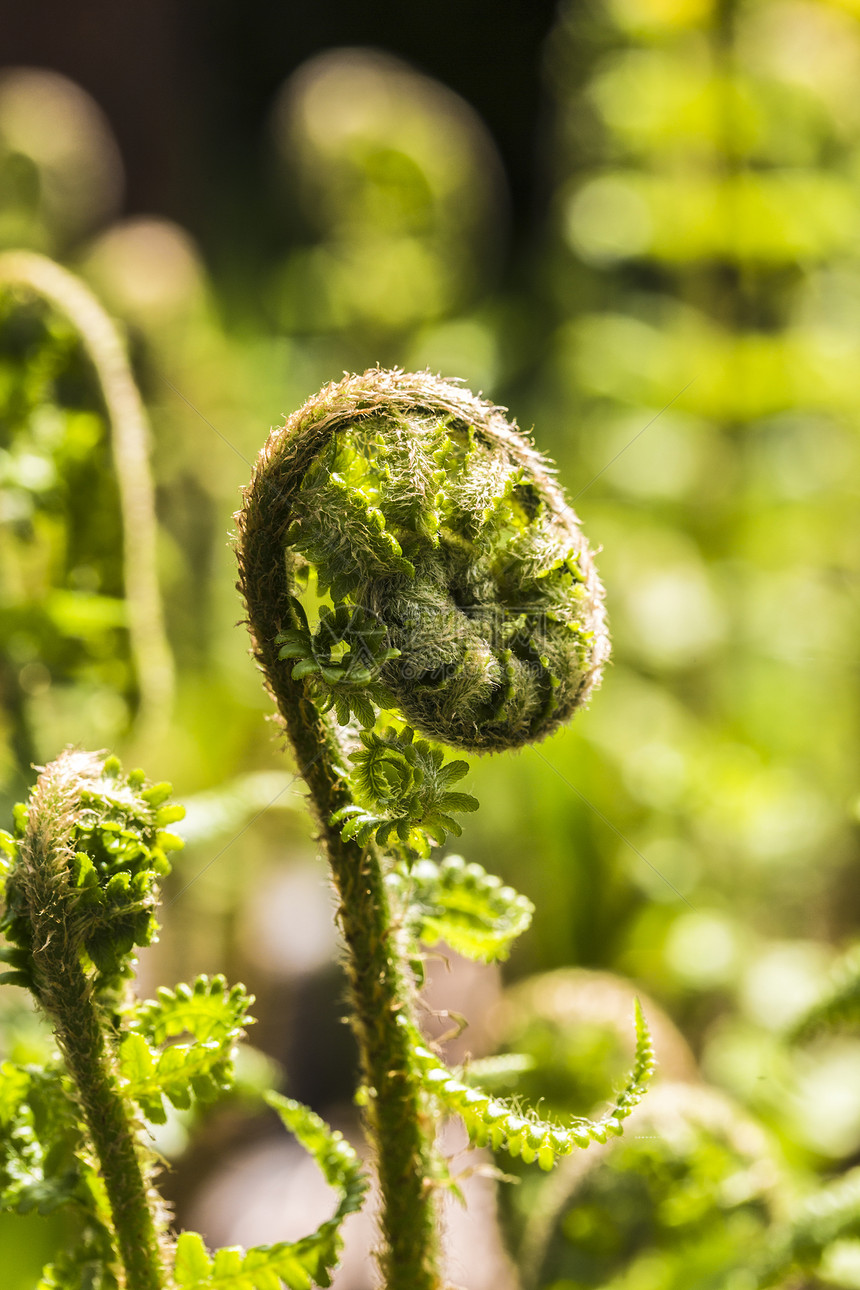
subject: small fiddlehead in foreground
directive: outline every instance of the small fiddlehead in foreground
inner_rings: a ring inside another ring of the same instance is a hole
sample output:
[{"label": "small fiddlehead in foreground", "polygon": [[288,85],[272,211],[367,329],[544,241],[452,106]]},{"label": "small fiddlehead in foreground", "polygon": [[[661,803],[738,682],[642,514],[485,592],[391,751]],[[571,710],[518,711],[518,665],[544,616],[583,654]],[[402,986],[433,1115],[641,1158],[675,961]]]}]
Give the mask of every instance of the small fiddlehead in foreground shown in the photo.
[{"label": "small fiddlehead in foreground", "polygon": [[0,1062],[0,1211],[47,1213],[62,1207],[74,1213],[77,1244],[44,1270],[37,1290],[67,1290],[76,1285],[108,1290],[302,1290],[329,1285],[340,1252],[342,1221],[361,1205],[367,1184],[353,1148],[306,1107],[271,1092],[265,1099],[318,1164],[339,1198],[333,1215],[305,1238],[250,1249],[224,1248],[210,1255],[198,1233],[183,1232],[175,1242],[168,1231],[168,1213],[154,1186],[155,1159],[146,1126],[166,1122],[168,1105],[182,1110],[214,1100],[234,1084],[235,1047],[250,1019],[251,999],[240,984],[230,988],[220,975],[158,991],[155,1000],[139,1001],[131,990],[135,947],[151,943],[157,931],[155,910],[160,880],[170,870],[165,853],[181,843],[164,827],[183,816],[182,807],[168,803],[169,784],[146,784],[142,771],[123,776],[117,759],[69,750],[42,772],[27,806],[17,807],[14,833],[0,832],[0,888],[5,899],[0,927],[9,945],[0,952],[9,969],[0,980],[28,988],[51,1022],[61,1053],[41,1067]]},{"label": "small fiddlehead in foreground", "polygon": [[[237,517],[240,578],[256,655],[307,784],[340,899],[338,915],[347,950],[353,1020],[361,1054],[368,1125],[375,1144],[383,1204],[381,1265],[388,1290],[433,1290],[439,1282],[430,1139],[433,1114],[455,1109],[480,1140],[500,1140],[548,1165],[553,1157],[617,1129],[615,1115],[602,1127],[585,1121],[569,1129],[518,1118],[503,1104],[461,1084],[423,1047],[413,1014],[414,985],[408,964],[415,957],[417,936],[453,935],[459,947],[481,959],[501,957],[530,918],[528,902],[470,865],[433,866],[429,849],[460,829],[454,814],[476,809],[476,800],[454,787],[468,766],[447,760],[438,743],[473,752],[517,747],[550,734],[588,699],[609,652],[601,588],[586,541],[548,466],[501,410],[432,375],[374,370],[325,388],[269,436]],[[639,1097],[652,1067],[647,1030],[639,1023],[636,1068],[615,1112],[622,1115]]]},{"label": "small fiddlehead in foreground", "polygon": [[[69,1191],[88,1192],[95,1198],[87,1216],[93,1249],[110,1264],[116,1261],[128,1290],[161,1290],[166,1256],[166,1220],[150,1189],[153,1159],[138,1139],[135,1107],[121,1092],[122,1075],[114,1041],[122,984],[130,975],[133,948],[151,942],[156,930],[154,911],[159,881],[170,869],[164,852],[174,839],[162,827],[178,815],[164,804],[170,786],[146,786],[141,772],[124,777],[116,760],[70,750],[42,772],[27,808],[18,807],[16,835],[1,835],[9,867],[2,929],[11,948],[2,952],[10,967],[4,979],[28,988],[51,1021],[73,1089],[76,1117],[59,1071],[43,1076],[43,1085],[59,1108],[54,1117],[71,1125],[81,1118],[100,1170],[83,1176],[70,1169]],[[8,1143],[21,1136],[7,1121]],[[15,1074],[6,1068],[3,1083]],[[81,1142],[73,1154],[87,1150]]]}]

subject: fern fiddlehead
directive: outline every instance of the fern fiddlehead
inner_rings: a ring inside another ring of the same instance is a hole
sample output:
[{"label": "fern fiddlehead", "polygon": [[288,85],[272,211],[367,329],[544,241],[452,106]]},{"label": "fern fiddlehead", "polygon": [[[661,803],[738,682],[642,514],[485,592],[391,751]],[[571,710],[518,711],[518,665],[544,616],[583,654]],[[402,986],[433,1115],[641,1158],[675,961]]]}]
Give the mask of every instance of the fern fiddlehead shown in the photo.
[{"label": "fern fiddlehead", "polygon": [[[270,655],[278,634],[291,627],[288,603],[290,573],[314,566],[319,590],[369,623],[364,636],[380,625],[385,630],[389,657],[379,660],[366,648],[374,679],[389,689],[399,711],[422,735],[456,747],[477,751],[514,747],[549,734],[588,698],[609,652],[601,589],[588,547],[547,463],[496,408],[452,384],[429,376],[375,371],[324,389],[268,440],[242,514],[242,576],[258,652],[271,686],[282,671]],[[264,598],[254,594],[257,577],[271,578],[286,554],[288,568]],[[337,677],[325,677],[336,691]]]},{"label": "fern fiddlehead", "polygon": [[[458,828],[451,812],[475,809],[474,799],[451,788],[464,771],[427,740],[475,752],[519,746],[549,734],[587,700],[609,652],[601,589],[588,547],[547,463],[499,409],[432,375],[374,370],[327,387],[269,436],[237,517],[240,580],[256,655],[307,784],[337,888],[353,1008],[383,1201],[381,1266],[390,1290],[433,1290],[439,1283],[429,1141],[432,1060],[418,1051],[404,919],[394,919],[379,847],[390,849],[406,867]],[[339,726],[355,721],[366,730],[348,768],[348,742],[327,715],[333,711]],[[399,727],[378,726],[377,710],[393,711]],[[311,627],[304,605],[316,604],[320,622]]]},{"label": "fern fiddlehead", "polygon": [[181,816],[182,809],[164,805],[169,785],[146,786],[142,771],[122,776],[117,759],[69,750],[41,772],[28,808],[18,808],[16,834],[0,834],[0,844],[12,864],[6,885],[5,909],[0,927],[12,946],[1,953],[11,969],[3,979],[29,988],[52,1023],[100,1171],[105,1200],[96,1216],[127,1290],[162,1290],[166,1257],[166,1217],[151,1188],[152,1158],[140,1145],[135,1112],[122,1095],[121,1067],[115,1044],[115,1017],[124,981],[132,974],[131,955],[135,946],[148,944],[156,934],[155,907],[159,883],[170,867],[164,852],[182,843],[162,827]]}]

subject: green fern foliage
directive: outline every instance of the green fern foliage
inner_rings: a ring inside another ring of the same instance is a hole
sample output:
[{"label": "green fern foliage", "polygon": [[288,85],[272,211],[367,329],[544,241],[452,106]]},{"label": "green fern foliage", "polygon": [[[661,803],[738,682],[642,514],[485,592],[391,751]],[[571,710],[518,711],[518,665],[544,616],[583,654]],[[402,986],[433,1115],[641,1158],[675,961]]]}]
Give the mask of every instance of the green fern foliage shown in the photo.
[{"label": "green fern foliage", "polygon": [[[141,1003],[134,1010],[118,1052],[123,1093],[137,1103],[145,1117],[153,1123],[166,1122],[165,1099],[178,1109],[188,1109],[194,1100],[207,1103],[230,1089],[233,1083],[235,1046],[249,1021],[248,1009],[253,1001],[240,984],[229,990],[223,977],[199,977],[192,986],[181,984],[174,990],[161,989],[156,1000]],[[188,1035],[187,1043],[169,1042],[184,1033]]]},{"label": "green fern foliage", "polygon": [[844,1238],[860,1238],[860,1168],[854,1168],[833,1182],[820,1188],[804,1199],[786,1224],[776,1229],[766,1252],[757,1269],[757,1286],[766,1287],[782,1284],[786,1272],[798,1268],[815,1273],[822,1258],[834,1243]]},{"label": "green fern foliage", "polygon": [[100,1233],[90,1233],[73,1253],[61,1255],[57,1260],[44,1268],[34,1290],[68,1290],[72,1286],[86,1287],[86,1290],[120,1290],[120,1286],[110,1261],[110,1247]]},{"label": "green fern foliage", "polygon": [[84,1140],[67,1082],[56,1068],[39,1069],[3,1062],[0,1066],[0,1208],[25,1213],[35,1210],[43,1215],[81,1196],[81,1170],[79,1156]]},{"label": "green fern foliage", "polygon": [[410,928],[416,939],[430,945],[443,941],[463,956],[478,962],[495,962],[507,958],[514,940],[529,927],[534,908],[529,900],[475,863],[468,864],[460,855],[449,855],[440,864],[428,858],[419,861],[406,872],[394,872],[388,877],[389,885],[407,905]]},{"label": "green fern foliage", "polygon": [[78,1242],[44,1269],[36,1290],[66,1290],[77,1285],[92,1290],[118,1290],[112,1241],[113,1222],[103,1180],[92,1157],[71,1083],[58,1064],[40,1068],[4,1062],[0,1067],[0,1212],[47,1215],[61,1209],[74,1216]]},{"label": "green fern foliage", "polygon": [[793,1023],[791,1037],[794,1042],[804,1042],[819,1034],[840,1029],[860,1026],[860,947],[853,947],[837,963],[832,974],[830,987]]},{"label": "green fern foliage", "polygon": [[[102,759],[68,751],[58,763],[67,775],[78,775],[75,811],[68,821],[68,837],[62,849],[69,865],[62,877],[64,899],[44,908],[46,917],[55,908],[64,933],[97,969],[97,988],[111,988],[131,972],[130,957],[134,947],[149,945],[156,933],[155,909],[159,885],[170,869],[167,852],[182,847],[182,840],[166,828],[185,814],[182,806],[166,804],[172,787],[165,783],[146,786],[142,770],[123,775],[117,758]],[[6,882],[6,901],[0,927],[10,944],[0,954],[11,970],[0,975],[0,982],[33,987],[33,944],[32,909],[34,869],[25,856],[38,840],[25,841],[30,828],[40,831],[25,806],[16,807],[14,834],[5,833],[2,845],[10,870]]]},{"label": "green fern foliage", "polygon": [[221,974],[211,977],[202,974],[191,984],[179,984],[172,990],[160,987],[154,1000],[141,1001],[136,1006],[128,1027],[142,1033],[150,1043],[162,1044],[186,1031],[200,1043],[214,1041],[222,1043],[236,1042],[250,1019],[246,1012],[254,1001],[241,984],[230,987]]},{"label": "green fern foliage", "polygon": [[295,660],[291,673],[293,680],[307,679],[322,711],[334,710],[340,724],[346,724],[354,714],[363,727],[372,727],[376,719],[375,705],[380,708],[391,708],[395,701],[379,680],[381,670],[390,660],[399,657],[399,651],[385,645],[386,628],[365,609],[339,604],[333,609],[321,604],[319,625],[311,632],[301,603],[293,597],[292,604],[299,625],[279,634],[274,642],[280,646],[278,657],[284,660]]},{"label": "green fern foliage", "polygon": [[414,730],[407,725],[403,730],[366,731],[361,734],[363,749],[351,755],[358,803],[342,808],[333,815],[331,822],[342,825],[341,834],[345,840],[355,839],[364,846],[373,838],[383,847],[392,842],[427,858],[432,843],[442,844],[449,832],[460,837],[462,829],[450,812],[471,812],[478,809],[478,801],[470,795],[453,790],[451,786],[468,773],[468,762],[461,760],[445,762],[443,750],[423,739],[416,739]]},{"label": "green fern foliage", "polygon": [[328,1183],[339,1195],[334,1214],[312,1234],[297,1241],[253,1248],[246,1252],[239,1248],[224,1248],[210,1256],[201,1237],[197,1233],[185,1232],[178,1238],[174,1268],[176,1285],[181,1290],[302,1290],[315,1286],[328,1287],[341,1249],[341,1226],[346,1217],[361,1207],[368,1186],[355,1153],[339,1132],[331,1130],[320,1117],[294,1100],[272,1093],[266,1099],[287,1127],[314,1158]]},{"label": "green fern foliage", "polygon": [[[352,1148],[308,1109],[272,1092],[267,1100],[316,1161],[338,1197],[334,1215],[302,1241],[244,1251],[226,1248],[209,1256],[199,1236],[186,1232],[176,1248],[176,1282],[168,1278],[166,1216],[151,1187],[154,1161],[142,1121],[165,1123],[168,1103],[179,1109],[216,1098],[233,1085],[235,1053],[253,1001],[242,986],[229,987],[222,976],[203,976],[140,1003],[128,985],[131,946],[153,939],[158,880],[168,868],[164,850],[174,844],[164,827],[182,816],[182,808],[168,805],[169,784],[147,785],[141,771],[124,776],[114,758],[69,751],[43,771],[27,805],[16,808],[14,832],[0,835],[0,879],[5,880],[7,903],[3,921],[15,981],[31,988],[53,1024],[61,1056],[42,1067],[0,1064],[0,1211],[47,1214],[62,1208],[74,1220],[75,1244],[44,1269],[38,1290],[119,1290],[120,1285],[162,1290],[191,1286],[260,1290],[309,1290],[311,1285],[328,1286],[340,1251],[342,1220],[361,1205],[367,1185]],[[114,955],[94,950],[94,936],[103,936]]]},{"label": "green fern foliage", "polygon": [[446,1110],[461,1117],[469,1137],[475,1144],[504,1150],[528,1163],[536,1161],[543,1170],[551,1169],[559,1157],[568,1155],[577,1148],[584,1149],[594,1142],[605,1143],[610,1136],[621,1136],[623,1119],[628,1117],[644,1095],[655,1067],[655,1059],[650,1034],[637,999],[635,1006],[636,1047],[633,1066],[626,1082],[607,1113],[597,1121],[579,1117],[565,1124],[541,1120],[535,1113],[517,1107],[503,1099],[490,1096],[455,1076],[428,1050],[419,1047],[416,1054],[425,1084]]}]

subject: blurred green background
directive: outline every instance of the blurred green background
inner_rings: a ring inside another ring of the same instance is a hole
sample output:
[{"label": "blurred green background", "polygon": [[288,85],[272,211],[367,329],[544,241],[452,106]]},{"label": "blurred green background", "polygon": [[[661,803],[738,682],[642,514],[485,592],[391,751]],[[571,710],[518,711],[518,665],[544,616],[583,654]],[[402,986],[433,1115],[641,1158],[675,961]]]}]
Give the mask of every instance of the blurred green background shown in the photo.
[{"label": "blurred green background", "polygon": [[[327,381],[377,363],[441,371],[506,406],[553,459],[600,560],[614,641],[613,662],[590,710],[550,741],[520,753],[476,760],[470,782],[483,810],[466,820],[461,850],[530,896],[538,912],[505,971],[506,982],[573,964],[627,977],[670,1015],[690,1046],[698,1073],[768,1134],[790,1192],[860,1161],[860,1038],[840,1037],[808,1053],[788,1053],[781,1034],[821,988],[833,958],[857,938],[860,696],[860,8],[855,0],[603,0],[434,7],[433,15],[392,6],[170,5],[166,0],[125,16],[102,4],[63,14],[44,4],[10,17],[0,73],[0,246],[39,249],[82,276],[123,329],[151,421],[162,597],[175,674],[174,702],[141,730],[141,683],[129,638],[121,553],[136,537],[123,523],[99,387],[70,325],[22,291],[0,296],[0,795],[4,818],[42,763],[69,742],[110,749],[172,783],[189,808],[186,845],[168,885],[161,943],[142,957],[143,990],[205,970],[244,980],[258,998],[254,1042],[286,1066],[289,1091],[320,1109],[348,1115],[352,1079],[329,897],[294,777],[265,718],[269,708],[247,652],[229,537],[239,491],[269,428]],[[523,1024],[485,1022],[500,980],[453,972],[432,983],[434,1006],[473,1014],[460,1046],[481,1054]],[[181,1160],[182,1125],[162,1148],[179,1161],[169,1188],[183,1218],[205,1173],[251,1130],[236,1108]],[[20,1287],[32,1285],[43,1257],[35,1218],[7,1231],[21,1253]],[[595,1261],[545,1274],[559,1290],[606,1283],[621,1272]],[[12,988],[3,988],[8,1052],[38,1042]],[[634,1290],[677,1284],[658,1255],[617,1284]],[[823,1283],[860,1286],[860,1246],[840,1250]],[[718,1262],[678,1283],[743,1288]]]}]

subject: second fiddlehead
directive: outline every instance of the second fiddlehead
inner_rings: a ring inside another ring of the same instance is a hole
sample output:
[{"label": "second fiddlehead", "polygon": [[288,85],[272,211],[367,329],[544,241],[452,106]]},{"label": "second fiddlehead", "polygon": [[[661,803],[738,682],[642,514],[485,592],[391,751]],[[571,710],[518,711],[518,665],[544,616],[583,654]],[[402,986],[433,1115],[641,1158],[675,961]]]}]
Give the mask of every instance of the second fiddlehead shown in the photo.
[{"label": "second fiddlehead", "polygon": [[15,808],[13,832],[0,831],[0,931],[8,943],[0,950],[1,982],[26,988],[50,1021],[59,1049],[42,1064],[0,1061],[0,1214],[66,1211],[71,1242],[42,1273],[38,1290],[98,1287],[103,1290],[274,1290],[310,1290],[311,1285],[328,1286],[340,1253],[342,1220],[361,1206],[366,1185],[359,1163],[348,1143],[305,1106],[272,1092],[264,1099],[315,1160],[338,1198],[334,1213],[307,1236],[247,1250],[232,1246],[209,1253],[200,1234],[184,1231],[174,1241],[167,1210],[154,1185],[156,1167],[150,1125],[167,1123],[169,1105],[181,1111],[215,1100],[234,1084],[236,1051],[253,1001],[240,984],[229,988],[223,977],[200,976],[143,1002],[133,993],[134,950],[155,940],[157,889],[170,867],[165,853],[182,843],[163,827],[184,816],[183,807],[168,803],[169,784],[147,784],[141,770],[124,775],[116,758],[68,749],[42,771],[27,803]]},{"label": "second fiddlehead", "polygon": [[[476,808],[475,800],[452,787],[465,770],[427,740],[477,752],[519,746],[549,734],[587,700],[609,652],[601,588],[587,545],[548,465],[499,409],[432,375],[373,370],[325,388],[269,437],[238,515],[240,580],[256,654],[306,780],[338,892],[353,1007],[383,1200],[383,1270],[389,1290],[428,1290],[439,1285],[430,1155],[430,1089],[439,1083],[417,1049],[405,918],[394,918],[379,847],[387,848],[406,877],[412,861],[459,828],[451,813]],[[637,1092],[651,1061],[643,1038]],[[379,710],[394,713],[394,718],[377,724]]]}]

